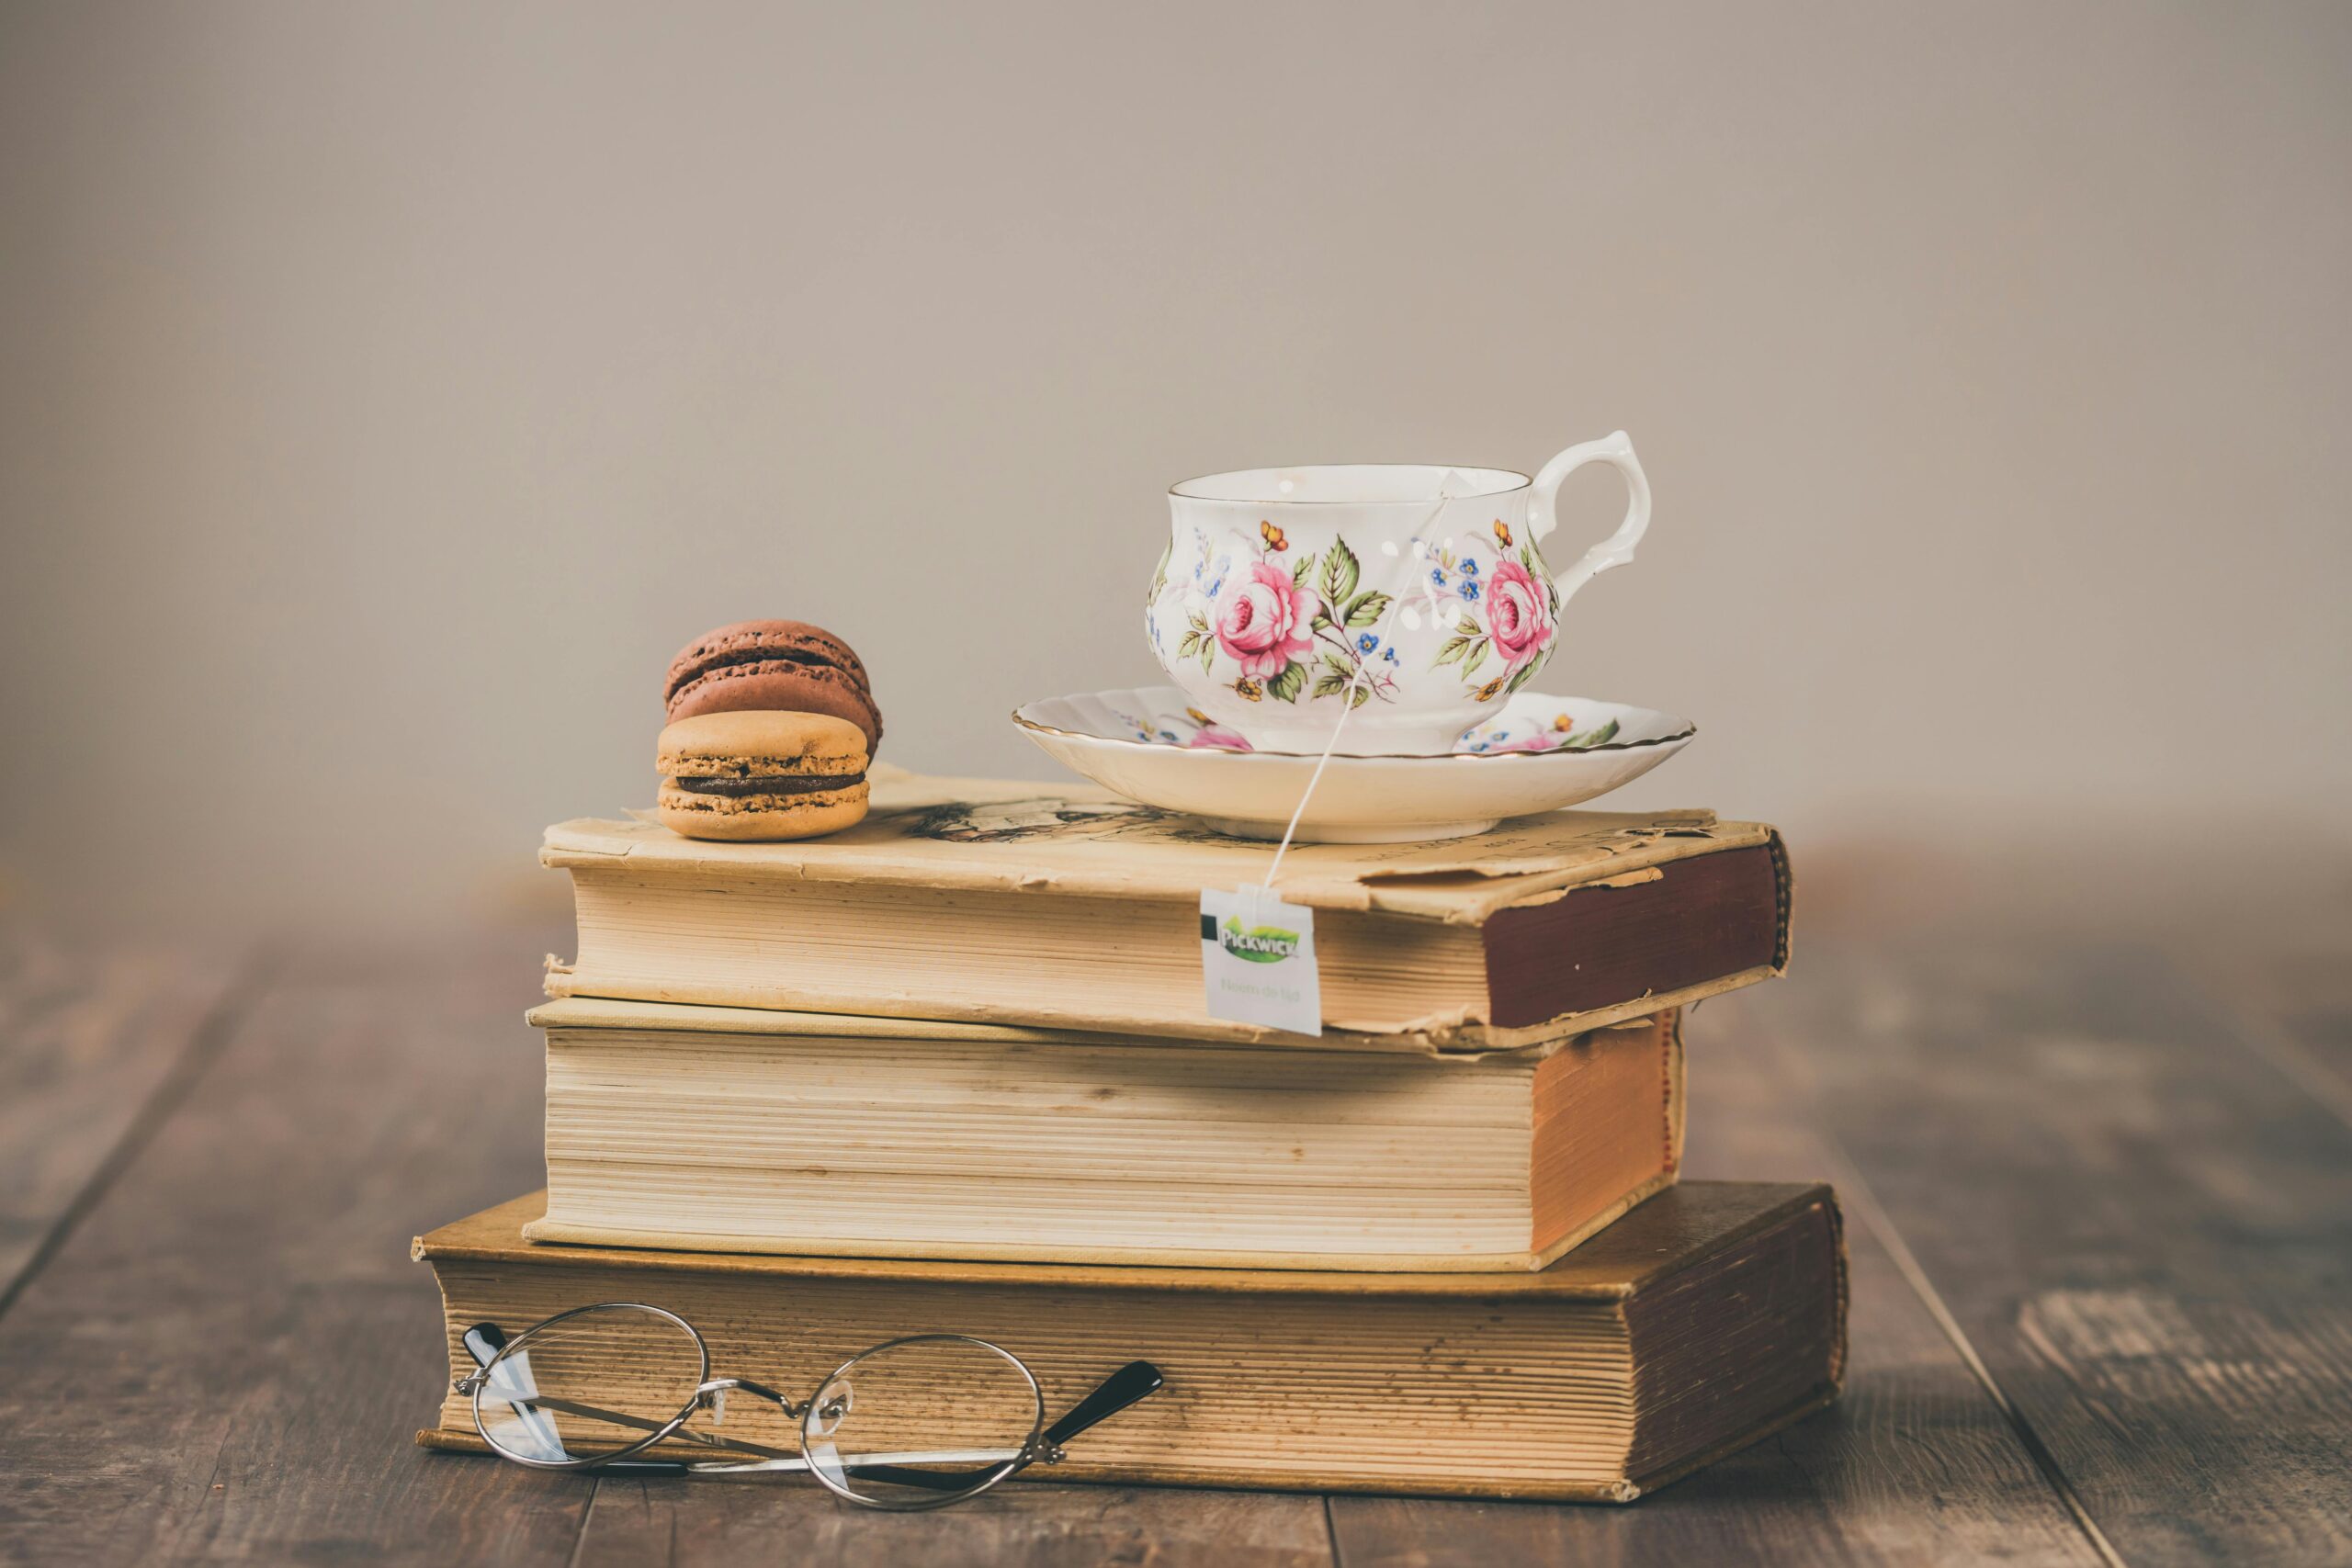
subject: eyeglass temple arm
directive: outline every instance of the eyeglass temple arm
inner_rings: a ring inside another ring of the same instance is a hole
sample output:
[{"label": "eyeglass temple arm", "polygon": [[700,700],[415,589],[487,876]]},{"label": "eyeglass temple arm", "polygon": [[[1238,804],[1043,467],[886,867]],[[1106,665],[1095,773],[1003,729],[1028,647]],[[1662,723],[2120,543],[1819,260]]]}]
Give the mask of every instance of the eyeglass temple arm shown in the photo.
[{"label": "eyeglass temple arm", "polygon": [[[1021,1464],[1038,1458],[1057,1462],[1061,1445],[1159,1389],[1165,1382],[1158,1369],[1148,1361],[1136,1360],[1114,1372],[1042,1434],[1040,1450],[1019,1457]],[[975,1478],[987,1474],[994,1466],[948,1471],[920,1469],[886,1463],[852,1464],[846,1466],[848,1472],[866,1480],[890,1482],[922,1489],[953,1491],[969,1485]]]},{"label": "eyeglass temple arm", "polygon": [[[644,1430],[656,1430],[661,1424],[628,1414],[541,1394],[534,1403],[508,1399],[508,1407],[556,1452],[564,1448],[542,1407]],[[966,1483],[954,1476],[887,1465],[848,1466],[851,1473],[872,1479],[937,1489],[950,1489]],[[673,1434],[673,1439],[752,1455],[765,1461],[798,1460],[786,1451],[719,1435],[682,1429]],[[506,1343],[503,1331],[493,1322],[473,1325],[461,1338],[478,1365],[486,1370]],[[700,1468],[679,1461],[614,1461],[600,1468],[609,1472],[639,1474],[680,1474]],[[773,1400],[789,1415],[798,1415],[801,1408],[781,1393],[749,1379],[729,1378],[725,1383]]]},{"label": "eyeglass temple arm", "polygon": [[1057,1449],[1091,1427],[1130,1406],[1162,1387],[1164,1381],[1159,1370],[1148,1361],[1136,1360],[1116,1371],[1045,1431],[1044,1438],[1048,1449]]},{"label": "eyeglass temple arm", "polygon": [[[1058,1459],[1061,1445],[1159,1389],[1165,1382],[1156,1366],[1138,1359],[1114,1372],[1042,1434],[1038,1450],[1022,1457],[1021,1463],[1042,1458],[1052,1463]],[[952,1470],[921,1469],[886,1463],[850,1464],[843,1468],[863,1479],[894,1483],[922,1489],[951,1491],[966,1487],[996,1466]],[[692,1467],[715,1472],[734,1467]]]},{"label": "eyeglass temple arm", "polygon": [[[1114,1372],[1042,1434],[1045,1449],[1050,1451],[1161,1388],[1165,1381],[1157,1368],[1148,1361],[1134,1360]],[[776,1391],[745,1378],[729,1378],[728,1383],[775,1401],[789,1415],[799,1416],[805,1409]],[[869,1472],[898,1467],[870,1466],[863,1468]]]},{"label": "eyeglass temple arm", "polygon": [[[1043,1440],[1048,1454],[1087,1430],[1163,1387],[1164,1378],[1154,1364],[1138,1359],[1118,1369],[1044,1432]],[[487,1369],[507,1341],[495,1323],[482,1322],[470,1326],[462,1337],[462,1343],[480,1367]],[[562,1447],[545,1414],[531,1404],[509,1400],[510,1406],[556,1450]],[[777,1403],[787,1415],[798,1415],[803,1408],[779,1392],[749,1379],[729,1378],[726,1382]],[[856,1467],[861,1472],[922,1484],[939,1484],[939,1472],[903,1471],[894,1466]],[[692,1434],[690,1441],[780,1458],[778,1451],[710,1434]],[[574,1405],[575,1413],[591,1415],[620,1424],[650,1427],[640,1419]],[[643,1468],[671,1468],[662,1461],[650,1461]]]}]

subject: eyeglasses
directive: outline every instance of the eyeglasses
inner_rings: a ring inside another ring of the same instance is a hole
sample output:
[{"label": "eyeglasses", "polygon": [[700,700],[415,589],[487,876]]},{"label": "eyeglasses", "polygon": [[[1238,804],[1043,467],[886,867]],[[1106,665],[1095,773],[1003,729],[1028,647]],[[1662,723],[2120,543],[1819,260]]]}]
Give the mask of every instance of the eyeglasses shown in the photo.
[{"label": "eyeglasses", "polygon": [[[1058,1463],[1068,1440],[1160,1388],[1159,1370],[1140,1359],[1121,1367],[1049,1427],[1037,1379],[1018,1357],[988,1340],[944,1333],[914,1335],[875,1345],[844,1361],[802,1403],[744,1377],[712,1377],[707,1344],[691,1323],[663,1309],[635,1303],[605,1303],[557,1314],[510,1339],[492,1323],[475,1324],[462,1338],[480,1369],[452,1382],[454,1392],[469,1395],[476,1428],[496,1454],[534,1469],[722,1476],[804,1470],[832,1493],[861,1506],[908,1511],[934,1508],[975,1496],[1035,1462]],[[688,1462],[634,1458],[664,1442],[691,1444],[748,1457],[741,1460]],[[724,1437],[688,1425],[699,1413],[723,1424],[731,1393],[752,1396],[738,1405],[738,1436]],[[779,1444],[792,1436],[797,1427],[797,1452]]]}]

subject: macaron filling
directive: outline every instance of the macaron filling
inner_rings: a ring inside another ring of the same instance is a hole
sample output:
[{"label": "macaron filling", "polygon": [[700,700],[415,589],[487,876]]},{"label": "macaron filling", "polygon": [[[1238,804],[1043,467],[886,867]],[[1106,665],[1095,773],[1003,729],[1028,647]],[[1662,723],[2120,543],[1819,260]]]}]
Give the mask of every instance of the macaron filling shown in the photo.
[{"label": "macaron filling", "polygon": [[849,788],[864,782],[866,774],[862,771],[853,773],[827,775],[793,774],[706,776],[677,776],[670,782],[685,793],[738,798],[761,795],[798,795]]},{"label": "macaron filling", "polygon": [[782,648],[770,643],[756,643],[715,650],[691,662],[670,681],[672,694],[693,682],[756,664],[775,664],[819,676],[839,675],[864,691],[867,686],[862,671],[849,669],[840,661],[824,656],[820,650]]}]

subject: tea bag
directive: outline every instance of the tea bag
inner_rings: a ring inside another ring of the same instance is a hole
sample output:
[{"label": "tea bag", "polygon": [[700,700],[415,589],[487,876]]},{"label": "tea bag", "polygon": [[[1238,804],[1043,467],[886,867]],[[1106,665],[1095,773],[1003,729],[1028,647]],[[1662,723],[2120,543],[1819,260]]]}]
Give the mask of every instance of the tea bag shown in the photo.
[{"label": "tea bag", "polygon": [[[1338,716],[1261,882],[1226,892],[1204,888],[1201,895],[1203,959],[1207,1010],[1213,1017],[1320,1036],[1319,970],[1315,956],[1312,908],[1282,900],[1273,891],[1274,878],[1356,704],[1363,670],[1359,664],[1341,696]],[[1450,468],[1439,480],[1437,503],[1408,548],[1396,551],[1387,587],[1388,605],[1372,629],[1374,636],[1385,636],[1390,619],[1407,612],[1407,587],[1419,581],[1424,600],[1435,606],[1421,564],[1430,554],[1429,535],[1446,540],[1442,525],[1448,502],[1477,492],[1476,485]]]}]

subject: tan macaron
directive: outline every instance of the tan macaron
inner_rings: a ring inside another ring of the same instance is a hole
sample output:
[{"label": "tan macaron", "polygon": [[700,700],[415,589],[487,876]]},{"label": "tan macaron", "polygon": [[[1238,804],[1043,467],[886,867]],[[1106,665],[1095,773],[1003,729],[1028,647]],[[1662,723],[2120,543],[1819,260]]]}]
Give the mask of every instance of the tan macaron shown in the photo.
[{"label": "tan macaron", "polygon": [[797,840],[838,831],[862,821],[868,810],[867,739],[858,725],[827,715],[770,710],[737,710],[699,715],[671,724],[661,732],[656,759],[662,776],[657,812],[664,825],[682,836],[708,840]]}]

